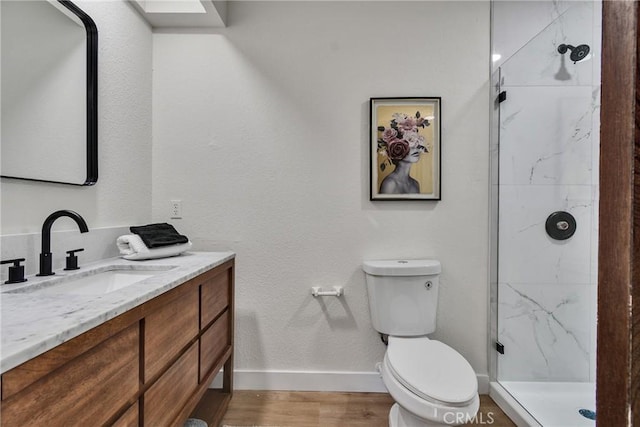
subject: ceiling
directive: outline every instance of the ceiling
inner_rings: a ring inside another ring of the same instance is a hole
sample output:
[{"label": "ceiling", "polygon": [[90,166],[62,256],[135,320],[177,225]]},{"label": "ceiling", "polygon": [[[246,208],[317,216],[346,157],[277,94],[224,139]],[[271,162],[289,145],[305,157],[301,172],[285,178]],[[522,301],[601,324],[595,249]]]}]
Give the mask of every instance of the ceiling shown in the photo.
[{"label": "ceiling", "polygon": [[133,5],[150,24],[154,28],[179,27],[226,27],[226,18],[227,0],[130,0]]}]

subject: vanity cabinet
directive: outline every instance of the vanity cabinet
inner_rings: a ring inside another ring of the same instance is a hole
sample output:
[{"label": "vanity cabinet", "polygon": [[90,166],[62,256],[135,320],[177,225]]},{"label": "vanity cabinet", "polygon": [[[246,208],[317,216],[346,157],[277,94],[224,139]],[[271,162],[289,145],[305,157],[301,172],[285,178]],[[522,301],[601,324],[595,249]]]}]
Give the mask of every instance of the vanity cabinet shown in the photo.
[{"label": "vanity cabinet", "polygon": [[[90,330],[3,374],[1,378],[1,423],[2,427],[29,426],[111,425],[120,427],[147,426],[153,427],[180,426],[190,415],[202,418],[212,426],[218,425],[232,395],[234,300],[234,261],[231,260],[200,275]],[[223,366],[223,389],[208,389],[211,382]]]}]

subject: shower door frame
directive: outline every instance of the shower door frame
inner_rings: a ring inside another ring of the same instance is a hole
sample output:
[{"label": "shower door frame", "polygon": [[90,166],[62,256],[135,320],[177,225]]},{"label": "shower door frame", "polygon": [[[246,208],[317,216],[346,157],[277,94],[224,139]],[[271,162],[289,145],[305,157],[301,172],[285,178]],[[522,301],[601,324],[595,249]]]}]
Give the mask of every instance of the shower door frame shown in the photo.
[{"label": "shower door frame", "polygon": [[597,368],[596,392],[597,424],[603,426],[640,425],[640,302],[640,210],[640,114],[640,71],[638,49],[640,45],[639,8],[637,1],[603,1],[603,17],[600,170],[598,312]]}]

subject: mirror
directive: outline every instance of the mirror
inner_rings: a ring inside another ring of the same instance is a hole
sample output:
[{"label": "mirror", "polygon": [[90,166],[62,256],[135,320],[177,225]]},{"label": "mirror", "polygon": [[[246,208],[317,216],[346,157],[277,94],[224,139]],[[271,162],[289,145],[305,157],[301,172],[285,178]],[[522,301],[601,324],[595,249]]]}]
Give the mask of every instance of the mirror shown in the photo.
[{"label": "mirror", "polygon": [[94,185],[98,177],[97,146],[97,28],[92,19],[72,2],[65,0],[0,0],[1,58],[0,176],[11,178],[79,185]]}]

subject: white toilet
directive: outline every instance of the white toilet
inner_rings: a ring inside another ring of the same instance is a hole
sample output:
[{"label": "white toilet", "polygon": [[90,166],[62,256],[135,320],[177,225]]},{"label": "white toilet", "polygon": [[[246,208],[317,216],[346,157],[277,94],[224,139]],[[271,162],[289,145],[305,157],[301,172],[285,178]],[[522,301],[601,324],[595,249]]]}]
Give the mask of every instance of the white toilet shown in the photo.
[{"label": "white toilet", "polygon": [[391,409],[389,416],[389,427],[456,426],[472,420],[479,408],[479,400],[476,375],[469,363],[455,350],[441,342],[429,339],[426,335],[435,332],[439,282],[440,264],[437,260],[394,260],[390,261],[366,261],[362,264],[366,279],[371,318],[374,328],[382,334],[388,335],[388,347],[383,361],[380,366],[383,382],[396,402]]}]

